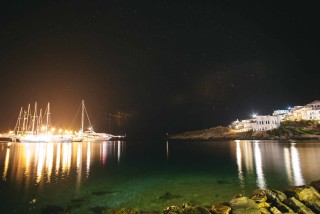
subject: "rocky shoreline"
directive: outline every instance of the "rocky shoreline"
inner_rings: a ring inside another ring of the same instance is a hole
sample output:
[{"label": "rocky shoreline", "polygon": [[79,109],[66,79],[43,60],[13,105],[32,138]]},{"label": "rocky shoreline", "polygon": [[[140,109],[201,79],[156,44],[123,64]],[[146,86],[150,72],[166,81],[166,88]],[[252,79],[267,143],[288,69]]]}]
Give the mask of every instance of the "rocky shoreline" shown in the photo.
[{"label": "rocky shoreline", "polygon": [[320,140],[320,125],[317,124],[315,125],[312,124],[307,126],[305,125],[299,127],[296,123],[292,123],[288,124],[285,124],[277,129],[266,131],[255,131],[240,132],[231,128],[222,126],[214,127],[207,129],[199,130],[176,134],[172,134],[168,136],[168,140]]},{"label": "rocky shoreline", "polygon": [[[314,181],[309,185],[299,186],[293,186],[283,191],[272,189],[258,189],[253,192],[251,196],[247,197],[240,194],[234,196],[230,201],[212,205],[212,207],[206,207],[195,205],[188,203],[183,204],[180,206],[173,205],[164,209],[163,214],[275,214],[288,213],[309,214],[320,213],[320,180]],[[102,213],[109,214],[146,214],[159,213],[157,212],[147,212],[132,208],[116,208],[103,211]]]}]

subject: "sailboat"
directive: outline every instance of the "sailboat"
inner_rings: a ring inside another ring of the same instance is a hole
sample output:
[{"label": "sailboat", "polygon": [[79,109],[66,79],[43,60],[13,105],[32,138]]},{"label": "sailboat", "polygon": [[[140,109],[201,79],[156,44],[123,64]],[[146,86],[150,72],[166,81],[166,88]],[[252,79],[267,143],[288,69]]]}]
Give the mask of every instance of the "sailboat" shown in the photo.
[{"label": "sailboat", "polygon": [[[74,137],[73,141],[81,140],[82,139],[84,141],[107,141],[113,138],[114,136],[110,134],[104,133],[98,133],[93,130],[93,127],[90,121],[89,116],[84,103],[84,100],[82,100],[81,105],[82,112],[81,121],[81,128],[78,134]],[[86,114],[89,125],[89,126],[88,130],[84,131],[84,120],[85,114]]]},{"label": "sailboat", "polygon": [[48,103],[47,107],[44,114],[45,116],[43,119],[42,114],[42,109],[40,109],[38,116],[37,111],[37,103],[36,101],[33,116],[30,109],[30,105],[29,103],[27,111],[23,111],[23,108],[21,108],[15,129],[15,132],[21,142],[26,143],[35,142],[40,142],[44,143],[49,142],[71,142],[71,138],[67,136],[58,135],[54,135],[50,127],[51,120],[50,117],[51,113],[50,112],[50,103]]}]

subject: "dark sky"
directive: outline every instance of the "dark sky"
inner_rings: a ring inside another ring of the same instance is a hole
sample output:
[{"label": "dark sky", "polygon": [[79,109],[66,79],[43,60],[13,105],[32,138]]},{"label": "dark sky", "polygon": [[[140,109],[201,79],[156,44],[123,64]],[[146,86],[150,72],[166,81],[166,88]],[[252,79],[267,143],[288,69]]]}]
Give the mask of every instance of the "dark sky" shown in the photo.
[{"label": "dark sky", "polygon": [[[320,98],[319,69],[319,15],[316,5],[304,2],[284,1],[204,1],[92,1],[37,1],[10,1],[0,7],[0,63],[1,81],[0,132],[14,127],[20,107],[36,101],[42,106],[51,103],[53,124],[66,126],[71,124],[81,100],[84,99],[92,121],[97,131],[107,131],[117,133],[125,132],[134,136],[160,136],[167,132],[171,133],[229,124],[231,120],[248,118],[253,111],[262,114],[271,114],[272,110],[285,108],[289,105],[301,105]],[[127,119],[119,121],[114,116],[118,112],[128,115]]]}]

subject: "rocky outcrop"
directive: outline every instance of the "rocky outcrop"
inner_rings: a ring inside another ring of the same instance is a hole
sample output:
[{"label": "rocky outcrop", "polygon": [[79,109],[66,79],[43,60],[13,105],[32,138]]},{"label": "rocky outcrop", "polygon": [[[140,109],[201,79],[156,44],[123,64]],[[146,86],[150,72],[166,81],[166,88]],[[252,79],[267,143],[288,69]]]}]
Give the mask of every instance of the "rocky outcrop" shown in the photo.
[{"label": "rocky outcrop", "polygon": [[266,131],[254,131],[240,132],[229,127],[219,126],[201,130],[193,131],[177,134],[173,134],[169,136],[168,135],[169,139],[178,140],[223,140],[227,139],[232,140],[281,140],[296,139],[300,140],[309,139],[320,139],[320,124],[313,121],[288,121],[281,123],[280,127],[272,130]]},{"label": "rocky outcrop", "polygon": [[253,200],[246,197],[239,197],[237,198],[233,198],[230,202],[229,201],[232,212],[232,214],[241,214],[245,213],[250,214],[260,214],[260,212],[258,206]]},{"label": "rocky outcrop", "polygon": [[[293,186],[283,191],[272,189],[256,189],[249,198],[240,194],[236,195],[228,202],[223,202],[218,204],[212,205],[211,210],[210,208],[197,205],[193,205],[189,203],[182,204],[181,206],[170,206],[163,210],[163,214],[261,214],[281,214],[286,213],[309,214],[320,213],[320,193],[319,195],[320,180],[312,182],[310,185],[300,186]],[[114,208],[105,210],[101,213],[110,214],[143,214],[158,213],[156,212],[141,211],[133,208]],[[176,199],[176,195],[165,193],[160,199],[175,197]],[[59,211],[63,211],[62,208],[55,208]]]},{"label": "rocky outcrop", "polygon": [[282,192],[277,190],[271,189],[256,189],[251,197],[257,204],[258,204],[259,208],[272,208],[271,213],[275,213],[280,212],[287,213],[293,212],[292,209],[283,203],[287,198],[285,194]]},{"label": "rocky outcrop", "polygon": [[[293,186],[283,191],[272,189],[256,189],[249,198],[239,194],[237,195],[228,202],[225,202],[213,205],[209,213],[216,214],[261,214],[275,214],[290,213],[307,214],[320,213],[320,193],[319,195],[320,180],[312,182],[310,185],[300,186]],[[203,207],[189,205],[187,206],[183,205],[182,207],[172,206],[164,210],[164,214],[180,214],[184,213],[187,214],[208,213],[207,209]]]},{"label": "rocky outcrop", "polygon": [[285,190],[285,193],[290,197],[298,199],[300,201],[306,205],[315,212],[318,213],[320,213],[320,194],[311,186],[300,186],[296,187],[290,187],[289,189]]},{"label": "rocky outcrop", "polygon": [[195,206],[188,204],[183,204],[181,207],[177,206],[171,206],[167,207],[164,211],[164,214],[210,214],[209,210],[207,208],[199,206]]},{"label": "rocky outcrop", "polygon": [[295,198],[293,197],[286,199],[286,204],[291,207],[294,211],[300,214],[313,214],[315,213],[311,211],[313,210],[311,210],[301,202]]},{"label": "rocky outcrop", "polygon": [[211,211],[212,213],[217,214],[229,214],[231,210],[231,207],[228,206],[223,204],[219,204],[217,205],[213,205]]}]

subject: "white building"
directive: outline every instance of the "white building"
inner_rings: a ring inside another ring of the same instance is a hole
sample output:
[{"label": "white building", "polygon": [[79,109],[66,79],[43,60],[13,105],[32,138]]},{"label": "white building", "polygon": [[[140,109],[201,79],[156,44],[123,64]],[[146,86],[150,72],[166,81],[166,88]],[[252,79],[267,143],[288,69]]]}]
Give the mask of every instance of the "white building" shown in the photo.
[{"label": "white building", "polygon": [[253,125],[255,124],[255,120],[251,119],[245,120],[241,120],[240,122],[237,118],[237,120],[232,122],[229,126],[231,128],[238,131],[239,132],[244,132],[249,131],[253,129]]},{"label": "white building", "polygon": [[286,115],[285,120],[299,121],[302,120],[320,120],[320,100],[317,100],[304,106],[296,106],[290,110],[290,112]]},{"label": "white building", "polygon": [[280,125],[280,123],[283,117],[283,115],[267,115],[263,116],[259,115],[255,117],[256,121],[256,122],[253,126],[253,131],[265,131],[274,129],[279,127]]},{"label": "white building", "polygon": [[285,115],[290,111],[288,110],[276,110],[273,112],[273,116],[278,115]]},{"label": "white building", "polygon": [[308,104],[307,105],[307,106],[312,108],[312,110],[320,110],[320,100],[317,100]]}]

